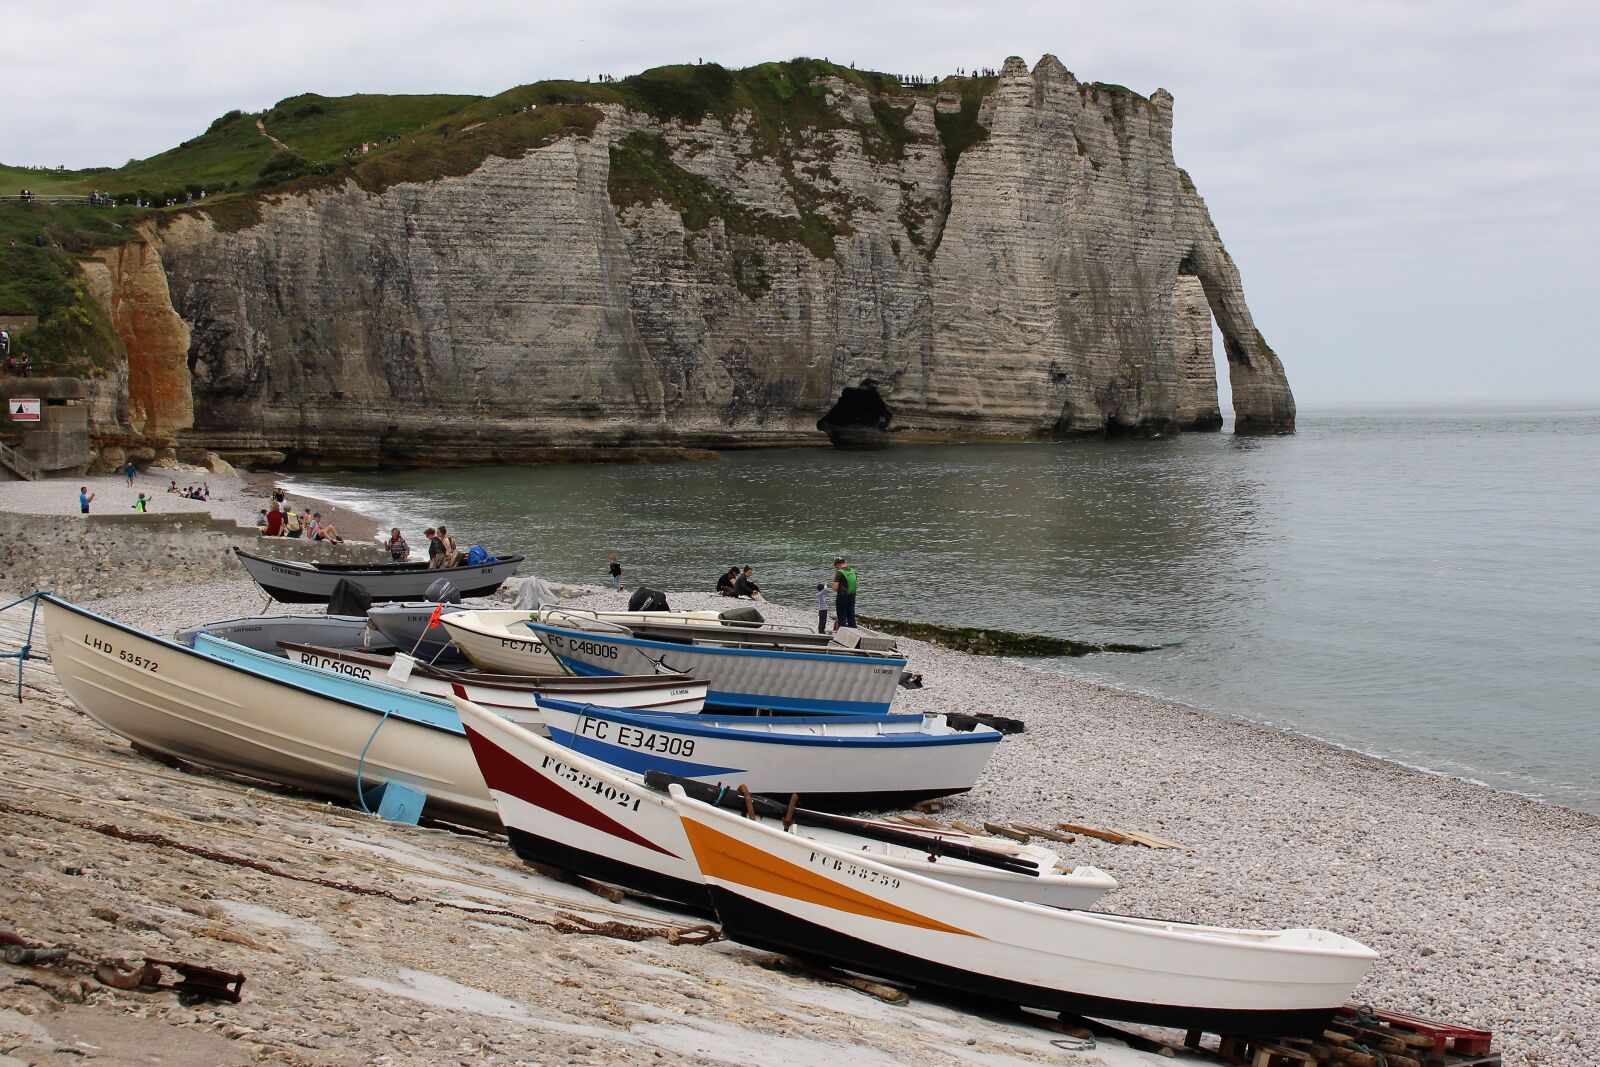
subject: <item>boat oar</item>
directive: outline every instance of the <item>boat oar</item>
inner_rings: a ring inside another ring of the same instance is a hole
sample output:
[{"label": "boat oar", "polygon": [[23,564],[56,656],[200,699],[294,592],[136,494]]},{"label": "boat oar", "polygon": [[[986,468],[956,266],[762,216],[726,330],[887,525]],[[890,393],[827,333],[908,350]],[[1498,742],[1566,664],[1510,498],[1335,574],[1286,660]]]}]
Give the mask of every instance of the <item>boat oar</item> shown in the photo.
[{"label": "boat oar", "polygon": [[416,654],[428,632],[439,626],[442,615],[443,604],[438,604],[434,608],[427,625],[419,635],[410,653],[404,653],[397,650],[387,673],[390,678],[402,683],[408,679],[417,663]]},{"label": "boat oar", "polygon": [[659,792],[666,792],[669,785],[679,785],[694,799],[731,810],[744,812],[748,809],[761,816],[821,828],[831,829],[876,841],[908,847],[932,856],[945,856],[1020,874],[1037,876],[1040,872],[1036,865],[1008,854],[948,840],[865,823],[852,819],[782,804],[765,797],[748,795],[725,787],[654,771],[647,771],[644,784]]}]

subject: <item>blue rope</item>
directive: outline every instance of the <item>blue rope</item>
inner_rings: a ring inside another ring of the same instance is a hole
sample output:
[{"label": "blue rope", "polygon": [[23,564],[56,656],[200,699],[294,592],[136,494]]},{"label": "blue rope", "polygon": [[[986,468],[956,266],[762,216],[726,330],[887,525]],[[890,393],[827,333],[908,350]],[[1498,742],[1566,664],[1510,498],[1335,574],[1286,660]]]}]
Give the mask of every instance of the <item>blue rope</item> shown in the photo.
[{"label": "blue rope", "polygon": [[20,703],[22,697],[24,665],[30,659],[35,658],[32,654],[32,638],[36,624],[39,598],[44,595],[43,591],[37,591],[0,608],[0,613],[31,601],[30,615],[27,633],[18,651],[14,652],[0,653],[0,658],[11,658],[17,660],[17,676],[15,692],[16,699]]},{"label": "blue rope", "polygon": [[373,813],[364,798],[363,780],[364,764],[369,749],[382,726],[393,712],[392,708],[384,711],[383,715],[364,746],[359,759],[356,777],[357,797],[360,808],[365,813]]}]

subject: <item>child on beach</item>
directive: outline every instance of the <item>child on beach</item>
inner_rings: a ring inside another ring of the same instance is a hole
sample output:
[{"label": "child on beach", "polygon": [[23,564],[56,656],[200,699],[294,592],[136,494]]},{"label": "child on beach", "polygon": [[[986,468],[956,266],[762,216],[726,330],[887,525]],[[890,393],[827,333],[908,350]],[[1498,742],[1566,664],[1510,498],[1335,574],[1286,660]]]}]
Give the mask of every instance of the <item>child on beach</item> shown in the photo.
[{"label": "child on beach", "polygon": [[87,486],[81,486],[79,500],[81,513],[86,515],[90,513],[90,505],[95,498],[95,494],[88,492]]},{"label": "child on beach", "polygon": [[828,617],[829,615],[826,584],[819,582],[816,586],[818,601],[818,634],[826,634]]},{"label": "child on beach", "polygon": [[609,564],[609,571],[614,590],[619,591],[623,591],[622,575],[622,568],[615,555],[611,555],[608,560]]},{"label": "child on beach", "polygon": [[133,505],[133,509],[142,513],[147,513],[150,499],[141,491]]}]

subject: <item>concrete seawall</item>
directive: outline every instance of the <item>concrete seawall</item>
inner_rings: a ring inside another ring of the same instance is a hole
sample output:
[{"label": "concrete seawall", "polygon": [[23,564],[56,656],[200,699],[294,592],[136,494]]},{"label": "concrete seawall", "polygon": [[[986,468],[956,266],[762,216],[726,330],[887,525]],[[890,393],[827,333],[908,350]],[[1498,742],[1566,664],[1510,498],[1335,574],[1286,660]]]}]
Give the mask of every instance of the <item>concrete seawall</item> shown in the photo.
[{"label": "concrete seawall", "polygon": [[171,584],[175,573],[184,581],[204,581],[245,576],[231,550],[236,547],[296,562],[377,563],[389,558],[378,545],[366,541],[335,544],[295,539],[262,537],[256,529],[204,513],[47,516],[0,513],[0,589],[22,594],[41,588],[73,600],[108,596]]}]

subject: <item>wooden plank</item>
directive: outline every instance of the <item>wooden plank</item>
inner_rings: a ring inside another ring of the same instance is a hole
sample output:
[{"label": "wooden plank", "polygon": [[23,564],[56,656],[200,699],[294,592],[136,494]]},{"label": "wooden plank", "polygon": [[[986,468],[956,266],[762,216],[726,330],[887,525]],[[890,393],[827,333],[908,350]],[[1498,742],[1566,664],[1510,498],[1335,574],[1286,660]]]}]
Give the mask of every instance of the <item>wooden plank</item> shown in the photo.
[{"label": "wooden plank", "polygon": [[1019,822],[1014,822],[1010,824],[1017,829],[1031,835],[1067,844],[1074,843],[1076,838],[1072,835],[1027,823]]},{"label": "wooden plank", "polygon": [[1118,844],[1125,843],[1127,839],[1125,835],[1107,830],[1101,830],[1086,826],[1064,822],[1057,822],[1057,828],[1071,833],[1084,835]]},{"label": "wooden plank", "polygon": [[955,829],[948,824],[933,819],[911,815],[902,815],[888,821],[901,823],[910,826],[943,831]]},{"label": "wooden plank", "polygon": [[1156,849],[1171,849],[1187,851],[1194,851],[1191,847],[1144,832],[1115,826],[1108,826],[1107,830],[1121,835],[1126,838],[1128,842]]},{"label": "wooden plank", "polygon": [[942,803],[937,799],[929,799],[917,803],[913,805],[913,809],[919,812],[931,814],[941,813],[943,809]]},{"label": "wooden plank", "polygon": [[970,835],[980,837],[985,835],[985,831],[982,827],[972,825],[955,819],[952,824],[954,828]]},{"label": "wooden plank", "polygon": [[783,956],[777,956],[757,961],[762,967],[844,986],[888,1003],[901,1004],[909,1001],[909,996],[904,990],[834,969]]},{"label": "wooden plank", "polygon": [[1031,839],[1030,835],[1023,831],[1017,830],[1002,824],[986,821],[982,825],[987,832],[994,835],[1009,838],[1023,844],[1028,844]]}]

